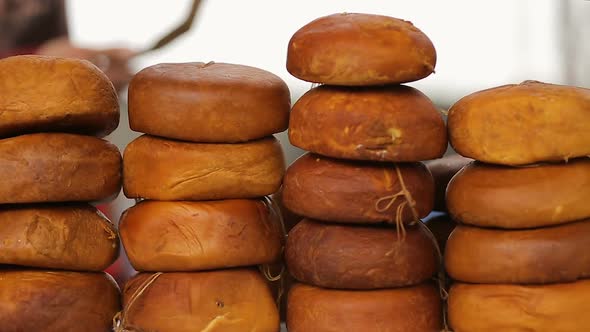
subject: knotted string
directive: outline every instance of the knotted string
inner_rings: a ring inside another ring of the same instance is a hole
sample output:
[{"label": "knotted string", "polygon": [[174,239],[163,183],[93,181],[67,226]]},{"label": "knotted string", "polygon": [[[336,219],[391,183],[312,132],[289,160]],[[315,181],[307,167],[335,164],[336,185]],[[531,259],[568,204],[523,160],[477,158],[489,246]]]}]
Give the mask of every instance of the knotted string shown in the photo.
[{"label": "knotted string", "polygon": [[126,323],[127,314],[135,302],[147,289],[149,287],[164,273],[161,272],[157,272],[148,277],[132,295],[128,303],[124,306],[123,310],[118,312],[113,318],[113,322],[114,332],[135,332],[134,330],[130,330],[126,328]]},{"label": "knotted string", "polygon": [[263,264],[265,265],[259,265],[259,269],[260,271],[266,279],[270,282],[275,282],[281,280],[282,277],[285,269],[283,264],[281,264],[281,268],[280,272],[276,275],[272,275],[271,268],[272,267],[268,264]]},{"label": "knotted string", "polygon": [[[388,210],[393,206],[399,197],[403,197],[406,199],[396,207],[395,220],[398,241],[403,241],[406,235],[406,231],[403,219],[403,212],[407,205],[410,208],[413,220],[407,224],[412,225],[420,221],[418,213],[415,207],[416,203],[406,186],[400,170],[397,164],[395,164],[396,175],[400,184],[401,190],[397,193],[379,198],[375,203],[375,210],[380,213],[386,212]],[[392,248],[388,255],[393,252],[394,248]]]},{"label": "knotted string", "polygon": [[[382,213],[390,209],[399,197],[404,197],[405,201],[399,204],[396,209],[395,221],[398,241],[405,239],[406,231],[402,218],[405,207],[408,206],[411,211],[413,220],[408,225],[418,224],[421,230],[424,232],[434,245],[438,261],[438,270],[436,279],[439,290],[439,295],[443,303],[443,330],[440,332],[452,332],[449,328],[447,322],[447,308],[446,303],[448,296],[448,292],[446,289],[446,277],[444,269],[444,261],[442,252],[434,235],[426,225],[419,219],[419,215],[416,209],[416,202],[407,188],[404,180],[398,165],[395,164],[396,173],[401,189],[398,193],[382,197],[376,201],[375,208],[378,212]],[[393,247],[386,255],[391,255],[396,248]]]}]

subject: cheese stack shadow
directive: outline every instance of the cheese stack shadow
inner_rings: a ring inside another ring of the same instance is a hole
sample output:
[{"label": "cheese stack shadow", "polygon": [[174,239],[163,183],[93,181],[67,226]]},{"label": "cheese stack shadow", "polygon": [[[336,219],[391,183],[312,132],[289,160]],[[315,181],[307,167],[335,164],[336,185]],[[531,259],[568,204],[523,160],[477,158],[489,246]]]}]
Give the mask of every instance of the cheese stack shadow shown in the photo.
[{"label": "cheese stack shadow", "polygon": [[451,154],[439,159],[429,160],[424,163],[433,176],[435,185],[435,195],[433,212],[424,222],[436,239],[441,252],[444,252],[449,236],[456,226],[456,222],[452,219],[448,213],[445,197],[448,184],[454,175],[460,171],[466,165],[473,161],[473,159],[463,157],[457,154]]},{"label": "cheese stack shadow", "polygon": [[154,65],[141,71],[131,80],[129,92],[129,114],[131,130],[147,133],[129,144],[124,153],[124,192],[127,197],[143,200],[123,213],[120,225],[121,238],[131,264],[140,273],[126,284],[123,291],[123,311],[115,330],[170,331],[248,331],[275,332],[279,330],[279,314],[267,281],[255,267],[280,262],[284,239],[279,212],[267,197],[279,190],[286,167],[280,143],[271,135],[287,129],[290,106],[290,94],[287,86],[279,77],[261,69],[241,65],[221,63],[178,63]]},{"label": "cheese stack shadow", "polygon": [[287,327],[290,332],[363,331],[433,332],[442,329],[442,311],[439,291],[433,280],[439,264],[434,240],[419,220],[432,212],[434,197],[434,182],[431,174],[420,161],[442,157],[447,147],[446,130],[442,117],[429,99],[416,89],[398,84],[424,78],[433,72],[437,55],[429,39],[409,22],[383,16],[363,14],[337,14],[320,18],[302,27],[290,40],[287,59],[287,68],[291,74],[303,80],[323,85],[311,89],[298,100],[290,113],[289,138],[292,144],[310,152],[296,160],[287,170],[283,186],[283,205],[291,211],[306,218],[289,232],[285,253],[285,258],[290,274],[300,282],[289,291],[287,303]]},{"label": "cheese stack shadow", "polygon": [[120,310],[120,292],[113,279],[102,271],[114,262],[119,252],[119,243],[115,226],[89,202],[105,201],[116,196],[121,189],[121,156],[117,148],[102,138],[118,127],[119,109],[115,88],[103,73],[87,61],[61,58],[34,56],[17,56],[0,60],[0,175],[2,179],[0,187],[0,331],[88,331],[105,332],[111,330],[113,315]]},{"label": "cheese stack shadow", "polygon": [[503,86],[478,92],[463,98],[450,108],[448,121],[451,144],[460,154],[478,160],[466,166],[452,178],[447,190],[447,203],[450,214],[460,224],[451,235],[446,247],[445,260],[447,272],[456,281],[449,294],[449,319],[454,332],[489,331],[569,332],[590,330],[590,212],[590,95],[589,89],[527,81],[520,84]]}]

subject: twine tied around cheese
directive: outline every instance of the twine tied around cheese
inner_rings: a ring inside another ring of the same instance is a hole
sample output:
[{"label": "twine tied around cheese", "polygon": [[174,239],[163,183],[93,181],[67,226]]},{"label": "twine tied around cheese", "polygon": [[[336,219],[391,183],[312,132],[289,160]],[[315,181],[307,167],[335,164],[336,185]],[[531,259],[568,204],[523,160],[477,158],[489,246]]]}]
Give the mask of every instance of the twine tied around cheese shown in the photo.
[{"label": "twine tied around cheese", "polygon": [[129,301],[126,306],[124,306],[123,310],[118,312],[113,318],[113,324],[114,332],[135,332],[126,328],[126,320],[127,314],[136,300],[164,273],[160,272],[157,272],[148,277],[132,295]]},{"label": "twine tied around cheese", "polygon": [[266,264],[262,265],[260,265],[259,268],[260,271],[266,279],[270,282],[275,282],[281,280],[282,277],[285,271],[284,265],[281,264],[281,268],[280,272],[276,275],[272,275],[272,273],[270,270],[270,265]]},{"label": "twine tied around cheese", "polygon": [[437,275],[434,279],[437,283],[439,290],[439,294],[442,301],[442,308],[443,330],[440,332],[452,332],[449,328],[447,321],[447,301],[449,294],[447,290],[447,281],[446,274],[444,268],[444,260],[442,252],[434,235],[430,230],[423,222],[419,222],[418,224],[420,228],[427,236],[432,242],[435,248],[438,260],[438,270]]},{"label": "twine tied around cheese", "polygon": [[[286,268],[284,263],[281,259],[280,266],[280,271],[278,274],[273,276],[271,270],[271,266],[268,264],[260,265],[259,269],[265,278],[270,282],[279,282],[278,292],[276,300],[277,307],[281,308],[280,307],[280,303],[284,292],[284,275],[286,272]],[[280,209],[277,204],[273,199],[266,195],[264,198],[266,204],[269,208],[272,213],[278,218],[282,234],[280,256],[282,259],[285,248],[285,244],[287,237],[287,233],[283,217]]]},{"label": "twine tied around cheese", "polygon": [[[395,164],[395,169],[397,177],[401,187],[400,191],[394,194],[385,196],[378,199],[375,203],[375,210],[381,213],[385,212],[391,208],[394,205],[398,198],[402,197],[406,199],[396,207],[395,221],[398,240],[404,240],[406,235],[405,225],[402,218],[404,210],[407,206],[410,208],[413,219],[409,224],[410,225],[420,222],[418,213],[415,207],[416,206],[416,202],[407,188],[400,170],[397,164]],[[392,250],[389,254],[393,251],[393,247]]]},{"label": "twine tied around cheese", "polygon": [[[400,184],[401,190],[394,194],[382,197],[376,201],[375,206],[376,211],[382,213],[388,210],[394,205],[398,198],[402,197],[406,199],[397,206],[395,217],[396,228],[398,241],[405,239],[406,231],[402,218],[405,207],[408,206],[412,213],[413,220],[408,225],[418,224],[420,228],[431,241],[435,249],[438,260],[438,269],[437,276],[434,278],[438,285],[440,298],[443,302],[443,330],[440,332],[452,332],[449,328],[447,322],[447,308],[446,303],[448,296],[448,292],[446,288],[446,275],[444,269],[444,260],[442,252],[434,235],[426,225],[420,220],[419,215],[416,209],[416,202],[407,188],[404,180],[398,165],[395,163],[395,169],[398,180]],[[393,247],[386,255],[391,255],[396,248]]]},{"label": "twine tied around cheese", "polygon": [[444,272],[444,261],[442,252],[434,235],[430,230],[423,222],[419,222],[418,224],[423,232],[432,242],[435,248],[436,254],[438,259],[438,263],[439,269],[437,276],[435,279],[439,286],[441,299],[447,300],[448,296],[448,293],[446,289],[446,276]]}]

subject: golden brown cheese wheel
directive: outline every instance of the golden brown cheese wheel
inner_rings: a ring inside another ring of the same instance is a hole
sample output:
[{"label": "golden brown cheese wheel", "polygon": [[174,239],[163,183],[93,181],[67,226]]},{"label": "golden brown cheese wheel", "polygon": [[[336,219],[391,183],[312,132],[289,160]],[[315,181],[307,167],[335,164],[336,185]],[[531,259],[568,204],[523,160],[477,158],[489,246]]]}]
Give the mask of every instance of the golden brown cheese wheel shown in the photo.
[{"label": "golden brown cheese wheel", "polygon": [[95,201],[111,198],[119,193],[121,186],[121,156],[117,147],[104,140],[98,138],[80,135],[57,133],[39,133],[19,136],[0,140],[0,173],[2,177],[0,184],[0,203],[28,203],[82,201]]},{"label": "golden brown cheese wheel", "polygon": [[590,219],[579,222],[557,226],[526,230],[509,230],[487,229],[460,225],[455,228],[448,241],[445,256],[446,269],[452,278],[460,281],[476,283],[501,283],[530,284],[568,282],[590,277]]},{"label": "golden brown cheese wheel", "polygon": [[571,283],[536,286],[514,285],[486,285],[457,283],[451,288],[448,303],[448,309],[450,324],[454,332],[496,332],[500,331],[570,332],[590,331],[590,317],[588,313],[590,309],[590,280],[583,280]]},{"label": "golden brown cheese wheel", "polygon": [[278,213],[262,200],[237,199],[233,200],[192,202],[144,201],[126,211],[121,218],[119,227],[122,241],[132,266],[139,271],[185,271],[218,269],[232,267],[267,264],[275,262],[280,258],[283,234]]},{"label": "golden brown cheese wheel", "polygon": [[442,328],[442,309],[438,290],[432,284],[424,284],[412,287],[393,289],[363,291],[341,290],[331,290],[319,288],[303,284],[297,284],[289,291],[287,310],[287,327],[290,332],[340,332],[344,331],[355,332],[377,331],[382,332],[439,332]]},{"label": "golden brown cheese wheel", "polygon": [[447,190],[447,203],[449,211],[453,218],[463,223],[484,227],[515,228],[533,228],[561,224],[590,217],[590,159],[571,160],[568,164],[549,164],[517,168],[478,163],[473,163],[467,166],[452,179]]},{"label": "golden brown cheese wheel", "polygon": [[[279,332],[279,317],[277,308],[268,286],[259,272],[249,269],[236,269],[205,272],[181,273],[165,273],[158,276],[150,273],[139,274],[127,283],[123,292],[124,313],[122,327],[132,331],[187,332],[199,331],[216,332],[242,332],[246,331]],[[141,288],[145,288],[143,292],[137,293]]]},{"label": "golden brown cheese wheel", "polygon": [[401,287],[419,284],[432,277],[437,271],[437,257],[433,242],[419,226],[406,227],[404,235],[399,234],[393,228],[350,226],[330,224],[304,219],[289,232],[285,253],[285,259],[290,273],[299,281],[321,287],[343,289],[369,289]]},{"label": "golden brown cheese wheel", "polygon": [[264,70],[242,65],[222,63],[194,63],[160,64],[146,68],[134,76],[129,87],[129,119],[132,130],[159,136],[197,142],[211,142],[224,143],[241,142],[261,138],[287,129],[290,106],[290,92],[284,81],[277,76]]},{"label": "golden brown cheese wheel", "polygon": [[[387,164],[359,162],[332,159],[308,153],[294,162],[288,169],[285,175],[283,189],[283,203],[290,210],[300,215],[329,222],[362,223],[377,223],[381,222],[396,223],[397,219],[405,223],[414,221],[411,208],[402,192],[401,178],[412,199],[419,218],[427,216],[432,210],[434,195],[434,183],[431,175],[422,163]],[[399,169],[399,177],[396,168]]]},{"label": "golden brown cheese wheel", "polygon": [[119,255],[119,241],[115,226],[101,213],[94,207],[84,204],[72,204],[70,205],[37,205],[1,206],[0,211],[0,263],[6,264],[68,270],[91,271],[102,271],[112,264]]},{"label": "golden brown cheese wheel", "polygon": [[119,106],[115,89],[105,74],[88,61],[75,59],[31,55],[10,57],[0,60],[0,124],[0,138],[35,132],[68,132],[105,137],[119,125]]},{"label": "golden brown cheese wheel", "polygon": [[124,192],[128,198],[141,198],[157,200],[207,200],[241,198],[253,198],[273,194],[280,187],[285,169],[285,162],[280,144],[274,137],[238,144],[204,144],[175,141],[144,135],[131,142],[124,151]]},{"label": "golden brown cheese wheel", "polygon": [[287,57],[287,69],[294,76],[306,81],[336,85],[361,86],[409,82],[419,80],[433,73],[436,63],[436,51],[430,39],[410,22],[387,16],[353,13],[331,15],[319,18],[302,27],[294,34],[289,42]]},{"label": "golden brown cheese wheel", "polygon": [[321,86],[308,91],[295,104],[290,114],[289,136],[290,142],[299,148],[330,157],[347,159],[403,162],[422,161],[441,157],[447,149],[447,137],[446,128],[442,117],[430,99],[416,89],[406,86],[391,86],[368,88],[356,88]]},{"label": "golden brown cheese wheel", "polygon": [[521,165],[547,161],[560,161],[590,155],[590,89],[550,84],[532,81],[527,81],[517,85],[507,85],[476,92],[461,99],[451,107],[448,117],[448,125],[451,144],[457,152],[464,156],[489,163],[509,165]]},{"label": "golden brown cheese wheel", "polygon": [[96,332],[108,332],[112,330],[112,320],[114,316],[120,309],[119,291],[113,279],[108,275],[103,273],[32,270],[9,270],[0,270],[0,330],[8,332],[32,331],[55,332],[77,332],[81,331]]}]

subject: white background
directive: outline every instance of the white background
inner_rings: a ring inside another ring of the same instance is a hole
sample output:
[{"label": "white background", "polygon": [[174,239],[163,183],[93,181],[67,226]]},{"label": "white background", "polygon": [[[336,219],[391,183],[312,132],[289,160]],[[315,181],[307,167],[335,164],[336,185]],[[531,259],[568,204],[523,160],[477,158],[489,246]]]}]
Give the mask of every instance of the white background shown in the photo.
[{"label": "white background", "polygon": [[[448,105],[466,94],[488,87],[531,79],[559,83],[588,83],[589,78],[567,77],[567,60],[573,57],[566,44],[570,38],[577,44],[589,45],[590,32],[587,23],[583,29],[567,29],[569,25],[577,26],[590,19],[590,1],[578,0],[520,0],[475,1],[425,0],[405,1],[385,0],[300,0],[296,1],[248,0],[203,0],[196,22],[192,30],[165,49],[139,58],[133,63],[137,69],[160,62],[211,61],[246,64],[266,69],[282,77],[290,85],[294,99],[309,89],[309,85],[290,76],[285,68],[286,50],[291,35],[302,26],[317,17],[339,12],[361,12],[387,15],[411,21],[431,38],[437,50],[438,56],[436,74],[422,81],[410,84],[422,90],[440,104]],[[183,19],[191,4],[191,0],[147,1],[135,0],[112,0],[90,1],[75,0],[69,2],[69,16],[74,40],[86,45],[96,46],[123,45],[138,49],[145,48]],[[573,14],[565,13],[572,7]],[[590,56],[586,48],[585,58]]]}]

